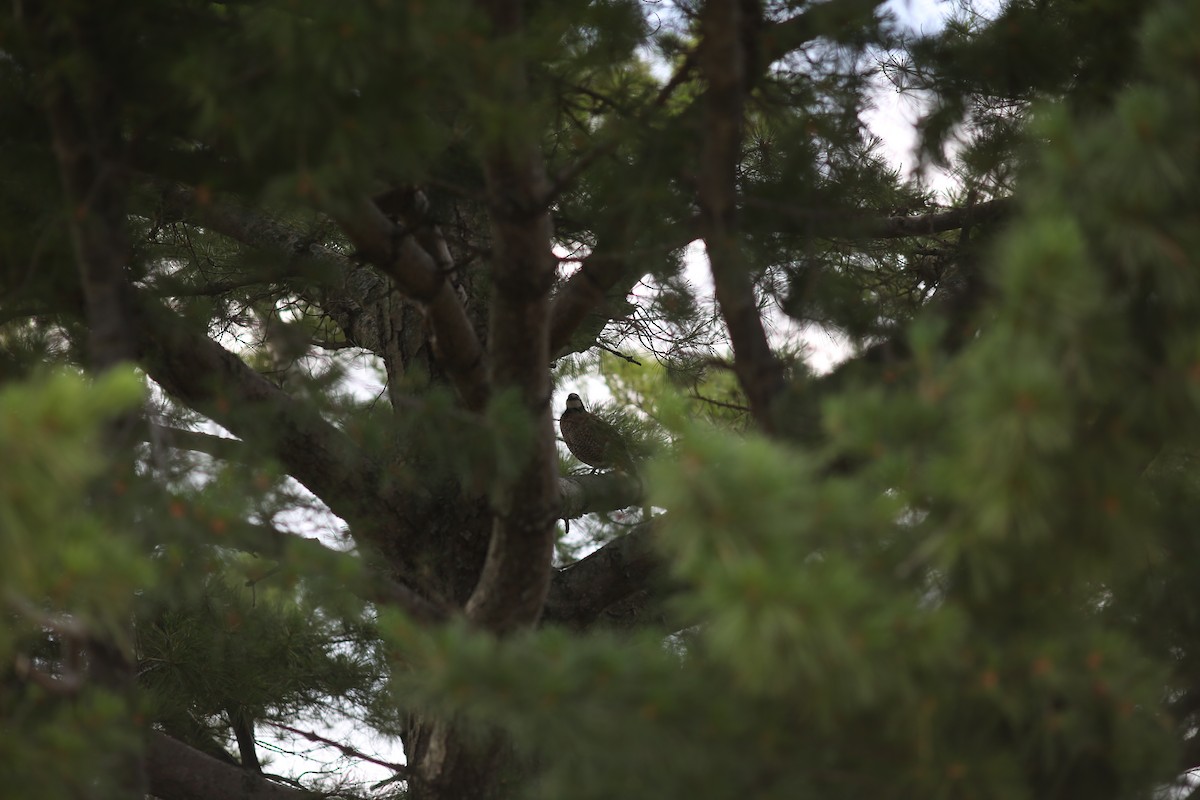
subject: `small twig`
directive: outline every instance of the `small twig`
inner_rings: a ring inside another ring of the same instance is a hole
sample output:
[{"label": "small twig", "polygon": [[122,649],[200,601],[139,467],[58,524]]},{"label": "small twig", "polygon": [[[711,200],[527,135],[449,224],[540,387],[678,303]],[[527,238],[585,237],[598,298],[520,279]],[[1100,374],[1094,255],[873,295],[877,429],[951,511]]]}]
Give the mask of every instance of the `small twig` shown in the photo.
[{"label": "small twig", "polygon": [[597,342],[596,347],[613,355],[627,362],[638,366],[642,366],[641,363],[631,356],[623,354],[614,349],[607,346],[601,343]]},{"label": "small twig", "polygon": [[748,406],[720,401],[701,395],[698,391],[694,391],[692,395],[694,399],[720,407],[744,412],[748,412],[751,410]]},{"label": "small twig", "polygon": [[312,742],[335,748],[348,757],[355,758],[390,769],[401,775],[410,776],[411,772],[409,766],[386,761],[373,757],[346,745],[311,732],[303,731],[281,723],[265,720],[265,724],[301,737]]},{"label": "small twig", "polygon": [[702,366],[715,368],[731,372],[735,372],[735,365],[728,360],[715,358],[708,358],[710,359],[705,359],[700,362]]},{"label": "small twig", "polygon": [[251,589],[252,603],[252,607],[256,607],[257,597],[257,584],[262,581],[267,579],[280,572],[282,567],[277,564],[259,577],[247,579],[244,585]]}]

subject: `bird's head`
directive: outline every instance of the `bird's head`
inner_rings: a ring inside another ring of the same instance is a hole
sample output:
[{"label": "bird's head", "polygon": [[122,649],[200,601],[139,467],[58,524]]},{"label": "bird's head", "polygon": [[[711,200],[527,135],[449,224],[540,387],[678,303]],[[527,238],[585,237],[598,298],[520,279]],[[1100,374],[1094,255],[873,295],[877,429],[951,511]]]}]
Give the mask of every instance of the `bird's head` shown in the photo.
[{"label": "bird's head", "polygon": [[567,396],[565,411],[585,411],[583,403],[579,395],[575,393],[572,393]]}]

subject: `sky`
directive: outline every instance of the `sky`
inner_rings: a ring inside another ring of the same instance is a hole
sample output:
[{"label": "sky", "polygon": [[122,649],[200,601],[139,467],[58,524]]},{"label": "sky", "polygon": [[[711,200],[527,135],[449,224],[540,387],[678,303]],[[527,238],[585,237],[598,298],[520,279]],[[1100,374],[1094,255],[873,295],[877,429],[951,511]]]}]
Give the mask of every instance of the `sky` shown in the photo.
[{"label": "sky", "polygon": [[[872,131],[883,140],[882,151],[906,176],[916,164],[917,135],[915,125],[921,113],[920,103],[912,97],[903,97],[884,80],[879,80],[873,99],[874,107],[863,113],[862,117]],[[904,28],[914,33],[934,33],[940,28],[944,19],[953,9],[953,3],[948,0],[891,0],[887,5]],[[939,181],[935,175],[934,185],[945,180]]]}]

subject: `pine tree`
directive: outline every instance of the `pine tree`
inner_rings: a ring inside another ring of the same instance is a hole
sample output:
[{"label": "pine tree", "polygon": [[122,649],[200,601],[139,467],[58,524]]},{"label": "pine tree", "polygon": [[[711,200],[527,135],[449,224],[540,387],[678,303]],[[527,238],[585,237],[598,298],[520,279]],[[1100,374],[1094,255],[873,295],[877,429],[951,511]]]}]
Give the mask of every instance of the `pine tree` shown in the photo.
[{"label": "pine tree", "polygon": [[[991,15],[967,2],[945,31],[913,39],[875,0],[681,2],[669,9],[623,0],[520,1],[17,2],[0,23],[0,442],[0,530],[4,625],[0,629],[0,758],[14,791],[46,797],[268,798],[398,796],[435,800],[524,797],[1146,797],[1188,793],[1197,755],[1195,475],[1199,322],[1200,12],[1193,3],[1013,0]],[[923,153],[956,171],[961,191],[949,207],[886,163],[859,118],[878,74],[927,98]],[[568,381],[604,373],[623,416],[596,407],[653,460],[638,473],[573,471],[554,441]],[[287,780],[267,741],[332,743],[339,761],[371,759],[391,777],[371,787],[330,777]],[[780,319],[844,334],[854,351],[833,373],[816,375],[770,329]],[[704,242],[713,296],[685,281],[683,251]],[[363,731],[394,738],[394,753],[364,753]]]}]

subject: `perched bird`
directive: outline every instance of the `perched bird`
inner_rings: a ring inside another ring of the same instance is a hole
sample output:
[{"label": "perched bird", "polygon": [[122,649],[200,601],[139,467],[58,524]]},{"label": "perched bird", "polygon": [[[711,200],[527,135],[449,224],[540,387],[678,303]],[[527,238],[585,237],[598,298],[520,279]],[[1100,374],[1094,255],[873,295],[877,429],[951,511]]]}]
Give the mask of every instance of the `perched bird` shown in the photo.
[{"label": "perched bird", "polygon": [[583,463],[598,469],[615,467],[633,473],[634,461],[627,444],[616,428],[600,417],[587,411],[578,395],[573,393],[568,397],[559,421],[561,434],[570,452]]}]

